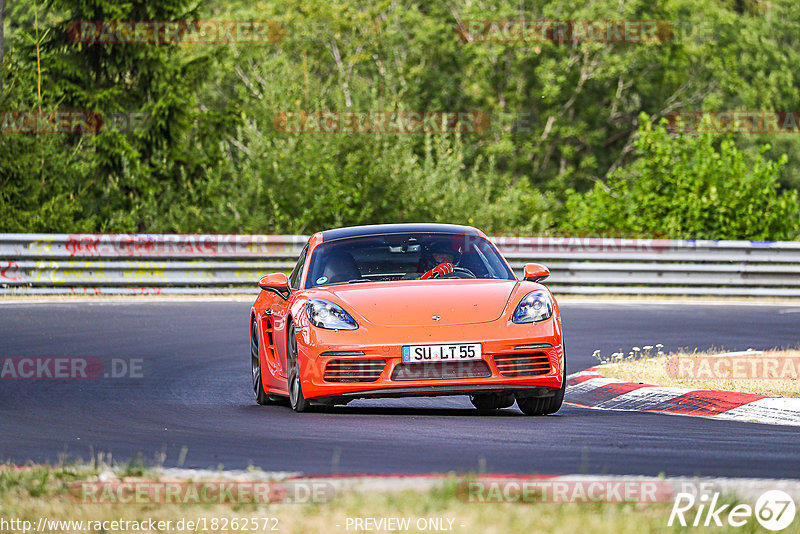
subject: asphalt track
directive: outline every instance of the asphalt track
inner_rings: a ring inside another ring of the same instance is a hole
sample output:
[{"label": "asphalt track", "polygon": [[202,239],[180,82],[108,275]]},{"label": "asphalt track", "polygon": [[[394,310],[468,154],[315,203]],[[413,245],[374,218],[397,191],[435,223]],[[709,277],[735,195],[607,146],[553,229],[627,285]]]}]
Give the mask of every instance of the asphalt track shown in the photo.
[{"label": "asphalt track", "polygon": [[[249,377],[248,305],[247,301],[0,303],[0,358],[76,356],[143,360],[143,378],[80,380],[0,380],[0,461],[54,463],[64,459],[87,459],[102,452],[120,463],[140,455],[144,462],[176,466],[185,447],[185,468],[242,468],[252,465],[271,471],[298,471],[306,473],[417,473],[448,472],[640,474],[800,478],[800,432],[797,428],[654,414],[601,411],[565,406],[556,416],[529,418],[513,407],[491,416],[478,416],[465,397],[404,400],[361,400],[327,413],[296,414],[284,407],[260,407],[253,404]],[[569,373],[594,365],[592,351],[608,352],[662,342],[666,349],[722,347],[733,350],[800,345],[800,307],[609,302],[603,303],[562,303]]]}]

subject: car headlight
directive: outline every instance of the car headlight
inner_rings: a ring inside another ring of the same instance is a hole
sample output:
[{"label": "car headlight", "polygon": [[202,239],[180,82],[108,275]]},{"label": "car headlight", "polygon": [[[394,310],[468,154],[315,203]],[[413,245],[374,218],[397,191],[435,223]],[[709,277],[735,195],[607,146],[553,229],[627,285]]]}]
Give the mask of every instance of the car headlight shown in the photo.
[{"label": "car headlight", "polygon": [[312,299],[307,302],[306,307],[307,315],[312,325],[321,328],[339,330],[354,330],[358,328],[357,322],[344,310],[338,305],[328,301],[320,299]]},{"label": "car headlight", "polygon": [[521,300],[513,314],[512,321],[515,323],[533,323],[547,319],[552,316],[554,307],[552,300],[548,293],[544,291],[538,290],[529,293]]}]

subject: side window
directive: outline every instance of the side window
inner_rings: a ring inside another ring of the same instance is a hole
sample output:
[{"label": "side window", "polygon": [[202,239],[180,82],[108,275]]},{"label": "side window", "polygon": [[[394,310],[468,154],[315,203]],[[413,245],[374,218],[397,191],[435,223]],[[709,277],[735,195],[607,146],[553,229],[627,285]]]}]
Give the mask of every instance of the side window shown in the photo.
[{"label": "side window", "polygon": [[303,250],[294,269],[291,274],[289,280],[289,285],[291,289],[295,290],[299,288],[299,284],[300,280],[303,270],[306,257],[308,250],[308,245],[306,245]]}]

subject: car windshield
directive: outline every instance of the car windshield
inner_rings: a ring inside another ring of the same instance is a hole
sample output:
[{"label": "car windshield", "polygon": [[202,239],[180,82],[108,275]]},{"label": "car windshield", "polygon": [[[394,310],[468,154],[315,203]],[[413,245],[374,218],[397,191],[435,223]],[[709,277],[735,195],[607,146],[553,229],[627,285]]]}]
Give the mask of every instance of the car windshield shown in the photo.
[{"label": "car windshield", "polygon": [[475,235],[431,233],[405,233],[399,234],[379,235],[341,239],[322,244],[314,249],[305,288],[326,285],[378,281],[412,280],[419,279],[424,274],[442,263],[451,263],[454,267],[453,272],[445,274],[447,278],[515,279],[514,275],[498,252],[486,239]]}]

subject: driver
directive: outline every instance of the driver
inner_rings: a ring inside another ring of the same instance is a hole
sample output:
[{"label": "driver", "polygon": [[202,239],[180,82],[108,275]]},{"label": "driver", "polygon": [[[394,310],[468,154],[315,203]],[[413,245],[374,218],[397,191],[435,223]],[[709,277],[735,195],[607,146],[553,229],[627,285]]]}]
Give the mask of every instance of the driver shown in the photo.
[{"label": "driver", "polygon": [[429,252],[433,262],[438,265],[421,275],[420,279],[438,278],[445,276],[453,272],[457,261],[456,252],[449,250],[442,250],[440,249]]}]

